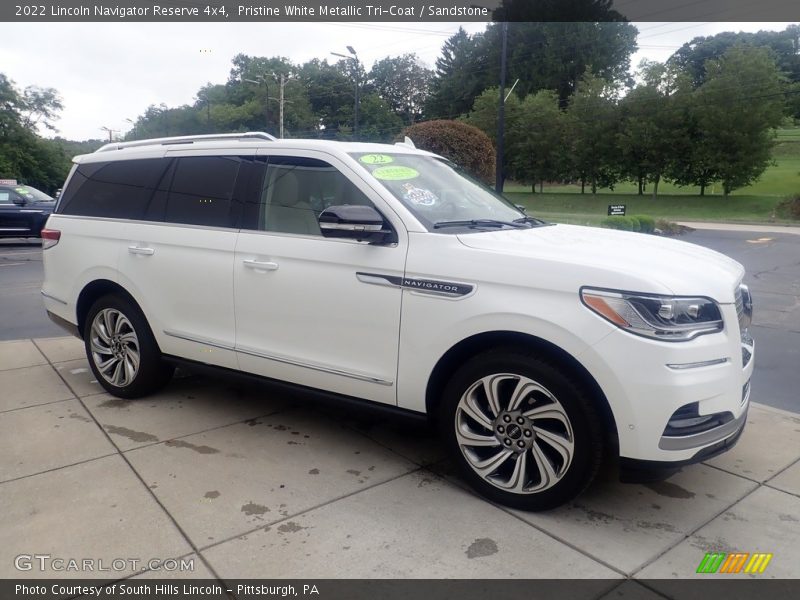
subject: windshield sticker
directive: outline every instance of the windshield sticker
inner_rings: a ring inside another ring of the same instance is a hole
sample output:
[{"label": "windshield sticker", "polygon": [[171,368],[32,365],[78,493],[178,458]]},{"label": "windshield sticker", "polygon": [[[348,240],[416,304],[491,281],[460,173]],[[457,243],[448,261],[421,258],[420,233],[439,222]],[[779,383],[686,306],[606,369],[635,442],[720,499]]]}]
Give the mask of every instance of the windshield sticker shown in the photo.
[{"label": "windshield sticker", "polygon": [[360,157],[360,162],[371,165],[379,165],[391,163],[393,162],[393,158],[391,156],[383,154],[368,154]]},{"label": "windshield sticker", "polygon": [[371,172],[376,179],[393,181],[402,180],[413,179],[419,176],[419,172],[413,168],[400,166],[383,166],[385,167],[380,167]]},{"label": "windshield sticker", "polygon": [[402,187],[404,200],[420,206],[432,206],[438,201],[438,197],[431,191],[426,189],[416,187],[409,183],[405,183]]}]

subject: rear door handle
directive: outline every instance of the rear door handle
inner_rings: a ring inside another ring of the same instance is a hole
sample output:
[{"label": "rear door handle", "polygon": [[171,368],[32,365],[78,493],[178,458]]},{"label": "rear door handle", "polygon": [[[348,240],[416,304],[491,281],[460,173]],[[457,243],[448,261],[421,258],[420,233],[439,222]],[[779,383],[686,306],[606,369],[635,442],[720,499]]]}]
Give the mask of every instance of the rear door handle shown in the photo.
[{"label": "rear door handle", "polygon": [[153,248],[136,246],[129,246],[128,249],[129,253],[133,254],[144,255],[153,255],[155,251]]},{"label": "rear door handle", "polygon": [[252,259],[247,259],[243,261],[245,267],[261,271],[273,271],[278,270],[279,266],[278,263],[270,261],[260,261]]}]

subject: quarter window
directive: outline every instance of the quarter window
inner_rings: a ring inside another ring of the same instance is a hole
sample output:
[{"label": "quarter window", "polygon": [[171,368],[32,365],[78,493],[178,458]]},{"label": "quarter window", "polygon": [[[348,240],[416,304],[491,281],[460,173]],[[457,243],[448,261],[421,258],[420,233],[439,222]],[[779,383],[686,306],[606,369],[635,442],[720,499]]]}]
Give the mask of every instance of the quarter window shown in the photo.
[{"label": "quarter window", "polygon": [[134,219],[145,219],[155,191],[170,161],[166,159],[158,158],[118,161],[86,163],[78,166],[60,200],[58,212],[85,216]]}]

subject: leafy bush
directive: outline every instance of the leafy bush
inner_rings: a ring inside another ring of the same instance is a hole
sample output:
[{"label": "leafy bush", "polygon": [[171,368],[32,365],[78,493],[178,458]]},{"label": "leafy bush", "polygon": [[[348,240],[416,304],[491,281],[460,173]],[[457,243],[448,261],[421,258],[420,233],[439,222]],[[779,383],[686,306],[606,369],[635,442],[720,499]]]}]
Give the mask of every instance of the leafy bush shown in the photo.
[{"label": "leafy bush", "polygon": [[608,217],[601,221],[601,227],[606,228],[627,231],[633,231],[633,223],[629,217],[615,216],[613,217]]},{"label": "leafy bush", "polygon": [[693,228],[671,222],[665,219],[658,219],[655,226],[660,230],[662,235],[672,236],[684,234],[695,230]]},{"label": "leafy bush", "polygon": [[796,194],[787,198],[780,203],[777,208],[777,212],[781,213],[781,216],[784,215],[789,218],[794,219],[800,219],[800,194]]},{"label": "leafy bush", "polygon": [[459,121],[447,120],[433,120],[414,124],[408,127],[402,132],[401,136],[408,136],[417,148],[423,149],[444,156],[462,168],[474,177],[488,183],[494,183],[495,159],[495,150],[489,137],[478,128]]},{"label": "leafy bush", "polygon": [[626,218],[630,221],[631,225],[631,231],[638,232],[642,231],[641,230],[641,225],[639,220],[638,217],[634,216],[629,216],[631,217],[624,217]]},{"label": "leafy bush", "polygon": [[635,218],[639,221],[640,227],[640,231],[644,233],[653,233],[655,228],[655,218],[645,215],[637,215],[633,218]]}]

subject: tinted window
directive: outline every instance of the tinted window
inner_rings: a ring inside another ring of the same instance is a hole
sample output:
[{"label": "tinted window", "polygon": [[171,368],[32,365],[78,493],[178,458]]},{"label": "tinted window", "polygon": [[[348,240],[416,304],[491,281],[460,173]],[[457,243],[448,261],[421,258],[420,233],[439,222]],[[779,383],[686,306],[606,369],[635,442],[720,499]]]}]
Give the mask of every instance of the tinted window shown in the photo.
[{"label": "tinted window", "polygon": [[58,212],[86,216],[137,219],[145,218],[155,191],[170,161],[171,160],[159,158],[82,164],[77,167],[59,202]]},{"label": "tinted window", "polygon": [[261,230],[309,235],[320,235],[318,217],[321,212],[330,206],[348,204],[371,205],[367,197],[346,177],[329,163],[314,159],[294,157],[269,157],[268,164],[260,193],[260,200],[256,227]]},{"label": "tinted window", "polygon": [[7,203],[12,203],[11,196],[11,192],[8,190],[0,189],[0,203],[6,204]]},{"label": "tinted window", "polygon": [[211,226],[232,227],[231,205],[238,172],[242,161],[239,157],[227,157],[204,156],[202,157],[184,157],[178,158],[170,189],[164,220],[169,222]]}]

